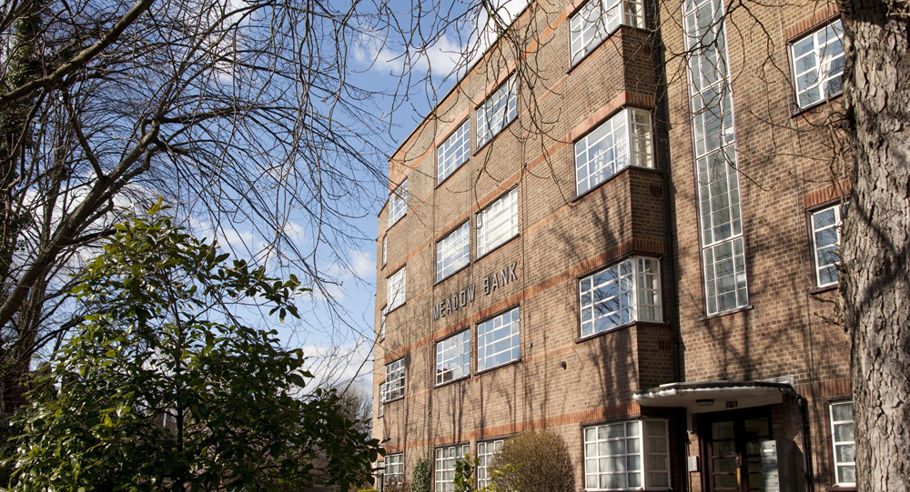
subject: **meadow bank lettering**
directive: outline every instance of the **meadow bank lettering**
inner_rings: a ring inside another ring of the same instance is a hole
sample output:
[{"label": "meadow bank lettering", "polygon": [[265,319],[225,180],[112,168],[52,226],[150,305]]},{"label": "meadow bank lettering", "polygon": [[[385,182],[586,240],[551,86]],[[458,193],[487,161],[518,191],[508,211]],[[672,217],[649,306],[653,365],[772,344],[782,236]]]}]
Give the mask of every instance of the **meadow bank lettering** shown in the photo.
[{"label": "meadow bank lettering", "polygon": [[[432,312],[433,320],[437,320],[446,316],[463,308],[474,301],[475,297],[475,286],[472,285],[452,294],[441,301],[432,306]],[[501,269],[496,271],[491,274],[484,277],[482,283],[482,291],[483,295],[490,295],[499,289],[517,279],[516,269],[517,265],[516,261]]]}]

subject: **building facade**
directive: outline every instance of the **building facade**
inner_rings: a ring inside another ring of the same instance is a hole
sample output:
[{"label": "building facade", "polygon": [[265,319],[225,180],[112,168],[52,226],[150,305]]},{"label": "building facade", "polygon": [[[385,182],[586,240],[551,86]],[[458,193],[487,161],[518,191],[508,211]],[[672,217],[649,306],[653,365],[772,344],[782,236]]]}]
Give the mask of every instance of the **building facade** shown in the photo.
[{"label": "building facade", "polygon": [[373,436],[385,442],[384,480],[408,480],[418,459],[430,460],[435,491],[452,490],[455,460],[466,453],[480,458],[474,485],[485,486],[488,462],[505,438],[526,430],[549,428],[566,440],[574,467],[576,490],[842,490],[855,486],[848,339],[836,320],[838,227],[849,196],[848,173],[830,122],[838,112],[843,54],[840,25],[834,5],[814,2],[732,7],[716,0],[669,2],[593,0],[566,2],[532,2],[391,157],[388,200],[379,215]]}]

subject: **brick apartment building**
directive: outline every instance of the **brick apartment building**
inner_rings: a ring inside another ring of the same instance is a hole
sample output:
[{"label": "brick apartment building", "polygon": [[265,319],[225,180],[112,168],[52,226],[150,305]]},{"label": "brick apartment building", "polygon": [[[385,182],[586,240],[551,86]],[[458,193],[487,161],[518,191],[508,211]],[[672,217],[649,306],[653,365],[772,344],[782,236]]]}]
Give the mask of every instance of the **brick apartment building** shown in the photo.
[{"label": "brick apartment building", "polygon": [[526,430],[548,428],[563,436],[572,457],[576,490],[846,490],[854,486],[853,431],[847,337],[834,321],[840,215],[849,194],[847,172],[836,157],[836,139],[826,124],[839,105],[842,52],[840,25],[834,5],[811,1],[730,7],[719,1],[577,0],[569,3],[533,1],[400,147],[389,162],[389,200],[379,215],[373,435],[385,442],[385,480],[410,480],[414,464],[423,457],[431,463],[435,491],[452,490],[455,458],[469,453],[480,458],[474,484],[486,485],[486,465],[504,438]]}]

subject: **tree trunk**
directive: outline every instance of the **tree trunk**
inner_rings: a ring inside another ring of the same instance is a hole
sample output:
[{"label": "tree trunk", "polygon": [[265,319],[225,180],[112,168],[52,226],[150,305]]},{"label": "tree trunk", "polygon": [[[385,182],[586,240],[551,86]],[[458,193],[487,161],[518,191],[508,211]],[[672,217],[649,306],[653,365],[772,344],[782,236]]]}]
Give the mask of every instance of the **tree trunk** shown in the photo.
[{"label": "tree trunk", "polygon": [[910,262],[910,81],[910,9],[907,2],[876,0],[842,0],[840,5],[845,29],[846,66],[845,73],[845,103],[848,132],[855,165],[853,192],[844,224],[841,291],[844,301],[844,321],[852,342],[852,372],[856,443],[856,461],[857,484],[860,490],[887,491],[908,490],[910,482],[910,460],[906,457],[910,444]]}]

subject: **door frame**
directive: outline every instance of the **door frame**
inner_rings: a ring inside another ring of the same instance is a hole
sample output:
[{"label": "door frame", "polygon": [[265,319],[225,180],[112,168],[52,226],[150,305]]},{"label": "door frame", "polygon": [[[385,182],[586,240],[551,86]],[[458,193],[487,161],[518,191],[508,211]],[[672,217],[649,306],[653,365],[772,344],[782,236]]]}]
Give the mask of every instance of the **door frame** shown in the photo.
[{"label": "door frame", "polygon": [[[699,451],[702,458],[703,467],[702,480],[702,490],[709,492],[714,492],[712,480],[713,464],[712,455],[713,451],[712,446],[713,441],[712,428],[712,423],[723,421],[734,421],[735,441],[738,453],[744,448],[745,438],[740,432],[744,421],[748,419],[761,418],[766,418],[768,422],[769,439],[774,439],[773,421],[771,411],[771,405],[738,410],[727,410],[718,412],[704,413],[697,414],[698,424]],[[744,468],[746,462],[741,462],[736,466],[740,467],[740,474],[749,475]],[[738,483],[740,492],[747,491],[746,481]]]}]

